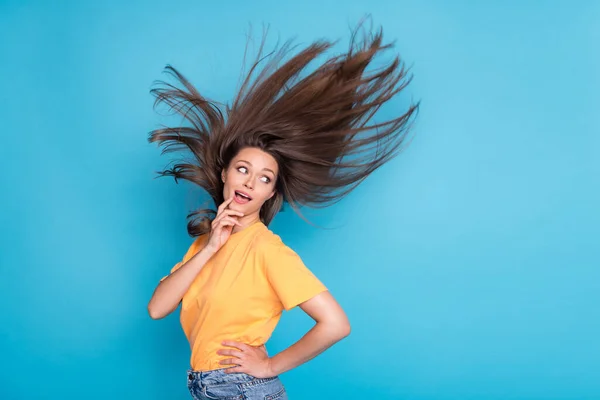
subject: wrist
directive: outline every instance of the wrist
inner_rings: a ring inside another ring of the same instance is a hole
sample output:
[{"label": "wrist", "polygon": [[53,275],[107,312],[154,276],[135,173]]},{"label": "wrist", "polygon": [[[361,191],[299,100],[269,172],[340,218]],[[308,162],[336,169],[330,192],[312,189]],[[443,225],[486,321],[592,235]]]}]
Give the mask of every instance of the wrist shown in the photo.
[{"label": "wrist", "polygon": [[203,253],[209,258],[213,256],[217,251],[215,248],[209,245],[207,245],[200,251]]},{"label": "wrist", "polygon": [[268,373],[270,377],[274,377],[279,375],[284,371],[279,371],[276,366],[275,364],[274,357],[272,357],[267,359],[268,371]]}]

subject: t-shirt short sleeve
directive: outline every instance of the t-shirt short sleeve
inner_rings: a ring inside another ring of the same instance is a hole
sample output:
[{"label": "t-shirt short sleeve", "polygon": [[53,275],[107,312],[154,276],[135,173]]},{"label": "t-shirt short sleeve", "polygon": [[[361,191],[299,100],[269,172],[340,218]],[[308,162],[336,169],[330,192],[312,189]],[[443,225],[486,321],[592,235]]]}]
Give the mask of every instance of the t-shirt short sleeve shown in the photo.
[{"label": "t-shirt short sleeve", "polygon": [[327,290],[326,286],[306,267],[299,255],[283,243],[273,246],[267,246],[264,254],[266,265],[266,271],[269,282],[279,298],[284,308],[288,311],[300,304]]},{"label": "t-shirt short sleeve", "polygon": [[206,234],[201,236],[197,237],[188,249],[182,260],[182,261],[176,263],[171,269],[169,274],[161,278],[161,282],[178,269],[202,249],[204,245],[204,241],[206,238]]}]

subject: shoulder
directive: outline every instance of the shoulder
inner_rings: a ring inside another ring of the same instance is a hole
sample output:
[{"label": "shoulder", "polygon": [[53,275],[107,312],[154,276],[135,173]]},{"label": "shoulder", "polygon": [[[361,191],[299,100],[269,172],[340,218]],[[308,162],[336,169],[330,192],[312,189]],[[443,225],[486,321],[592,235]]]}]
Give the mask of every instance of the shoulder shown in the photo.
[{"label": "shoulder", "polygon": [[261,231],[255,238],[254,243],[254,247],[256,252],[260,255],[268,257],[277,255],[295,253],[282,239],[279,235],[275,233],[271,230],[265,226]]},{"label": "shoulder", "polygon": [[282,240],[280,236],[276,234],[271,230],[268,227],[264,226],[257,234],[254,239],[253,245],[256,251],[261,252],[265,252],[276,250],[280,248],[285,245]]}]

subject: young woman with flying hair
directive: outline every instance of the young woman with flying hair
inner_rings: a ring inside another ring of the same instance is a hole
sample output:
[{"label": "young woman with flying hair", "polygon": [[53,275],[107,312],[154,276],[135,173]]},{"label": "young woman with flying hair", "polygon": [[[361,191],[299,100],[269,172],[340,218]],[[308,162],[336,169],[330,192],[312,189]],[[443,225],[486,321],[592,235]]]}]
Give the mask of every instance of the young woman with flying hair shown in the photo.
[{"label": "young woman with flying hair", "polygon": [[[396,117],[379,123],[369,123],[376,111],[411,82],[398,56],[381,67],[366,71],[376,56],[392,46],[383,43],[381,30],[373,34],[366,32],[359,41],[357,28],[346,54],[330,57],[305,76],[300,76],[307,66],[333,46],[331,42],[318,40],[285,60],[290,52],[290,41],[266,58],[262,58],[264,38],[254,62],[231,106],[223,106],[203,97],[187,79],[170,65],[166,69],[182,86],[163,83],[152,91],[158,104],[163,103],[185,118],[189,125],[158,129],[150,133],[149,141],[165,146],[164,152],[182,149],[191,151],[192,161],[178,164],[159,174],[192,182],[207,191],[218,209],[201,209],[189,215],[188,232],[195,239],[184,256],[158,284],[148,304],[148,312],[153,319],[163,318],[181,306],[180,321],[191,348],[190,368],[186,379],[193,399],[287,399],[286,391],[278,376],[310,360],[350,334],[350,324],[343,310],[325,286],[303,263],[300,257],[267,227],[286,201],[300,215],[299,206],[324,207],[338,201],[375,170],[396,155],[407,137],[408,129],[418,109],[418,102]],[[272,356],[268,355],[265,346],[284,311],[297,306],[315,320],[315,326],[290,347]]]}]

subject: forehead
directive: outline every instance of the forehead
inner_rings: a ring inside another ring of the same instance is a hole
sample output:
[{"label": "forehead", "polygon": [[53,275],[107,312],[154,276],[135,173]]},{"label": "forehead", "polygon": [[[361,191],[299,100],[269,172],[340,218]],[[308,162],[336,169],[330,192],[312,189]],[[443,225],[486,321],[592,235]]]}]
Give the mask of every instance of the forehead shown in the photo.
[{"label": "forehead", "polygon": [[257,148],[244,148],[238,153],[234,159],[236,161],[244,160],[252,164],[252,168],[261,169],[267,168],[277,172],[278,170],[278,166],[276,160],[269,154]]}]

